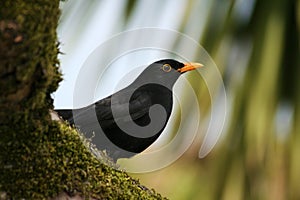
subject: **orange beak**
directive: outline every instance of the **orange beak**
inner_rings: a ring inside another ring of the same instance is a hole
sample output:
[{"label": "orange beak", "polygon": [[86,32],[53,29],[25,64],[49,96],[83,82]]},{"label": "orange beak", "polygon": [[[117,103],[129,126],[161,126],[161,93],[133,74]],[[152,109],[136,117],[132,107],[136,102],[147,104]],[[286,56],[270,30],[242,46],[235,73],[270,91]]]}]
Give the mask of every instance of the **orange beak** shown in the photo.
[{"label": "orange beak", "polygon": [[189,71],[191,71],[197,68],[199,68],[205,66],[199,63],[184,63],[184,67],[181,68],[177,70],[178,72],[183,73]]}]

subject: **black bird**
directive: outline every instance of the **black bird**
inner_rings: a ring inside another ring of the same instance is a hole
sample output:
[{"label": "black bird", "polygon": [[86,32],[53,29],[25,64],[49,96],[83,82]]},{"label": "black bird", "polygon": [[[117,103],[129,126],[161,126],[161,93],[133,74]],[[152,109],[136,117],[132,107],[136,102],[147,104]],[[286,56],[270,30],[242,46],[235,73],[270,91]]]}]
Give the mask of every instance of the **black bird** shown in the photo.
[{"label": "black bird", "polygon": [[153,63],[146,68],[129,86],[115,93],[88,106],[77,109],[61,109],[55,110],[63,119],[68,121],[71,125],[75,125],[81,132],[92,138],[92,143],[96,145],[98,149],[106,150],[109,156],[113,158],[115,161],[119,158],[130,157],[145,150],[159,137],[166,125],[171,114],[173,102],[172,88],[175,83],[181,74],[203,66],[198,63],[183,63],[170,59],[165,59]]}]

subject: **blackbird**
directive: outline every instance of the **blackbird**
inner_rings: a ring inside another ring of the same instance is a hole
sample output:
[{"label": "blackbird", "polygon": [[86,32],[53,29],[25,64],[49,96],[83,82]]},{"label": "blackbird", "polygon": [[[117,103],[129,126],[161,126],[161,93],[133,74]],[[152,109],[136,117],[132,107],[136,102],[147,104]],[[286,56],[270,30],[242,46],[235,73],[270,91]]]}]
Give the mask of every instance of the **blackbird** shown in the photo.
[{"label": "blackbird", "polygon": [[59,109],[55,110],[63,119],[69,122],[69,124],[74,125],[84,134],[92,139],[92,143],[96,145],[98,149],[105,150],[110,157],[115,160],[122,158],[130,157],[143,151],[147,148],[160,136],[166,125],[171,114],[173,102],[173,97],[172,90],[173,86],[181,74],[203,66],[202,64],[196,63],[182,63],[172,59],[165,59],[150,64],[130,85],[115,93],[88,106],[76,109]]}]

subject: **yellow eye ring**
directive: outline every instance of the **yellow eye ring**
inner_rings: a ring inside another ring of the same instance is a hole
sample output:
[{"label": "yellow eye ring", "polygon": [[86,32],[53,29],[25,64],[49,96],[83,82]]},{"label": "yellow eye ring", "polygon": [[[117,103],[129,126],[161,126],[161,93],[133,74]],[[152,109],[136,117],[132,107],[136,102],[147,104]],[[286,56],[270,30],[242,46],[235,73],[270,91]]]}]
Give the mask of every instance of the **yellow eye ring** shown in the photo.
[{"label": "yellow eye ring", "polygon": [[172,68],[171,67],[169,64],[164,64],[162,67],[163,71],[168,72],[170,72]]}]

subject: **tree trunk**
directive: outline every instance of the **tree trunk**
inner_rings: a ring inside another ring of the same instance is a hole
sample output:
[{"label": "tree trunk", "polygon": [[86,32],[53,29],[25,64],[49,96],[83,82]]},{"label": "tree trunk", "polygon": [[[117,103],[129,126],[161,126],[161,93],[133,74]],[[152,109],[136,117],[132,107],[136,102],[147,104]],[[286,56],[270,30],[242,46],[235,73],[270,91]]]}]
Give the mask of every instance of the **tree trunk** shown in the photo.
[{"label": "tree trunk", "polygon": [[61,199],[65,196],[73,196],[77,198],[108,199],[162,199],[160,195],[144,187],[125,173],[112,168],[95,158],[90,152],[77,131],[67,126],[51,120],[48,110],[53,108],[53,101],[50,96],[56,89],[61,78],[58,68],[60,63],[57,59],[58,47],[56,32],[59,16],[59,0],[32,1],[10,0],[1,1],[0,12],[0,88],[1,93],[0,104],[0,199]]}]

